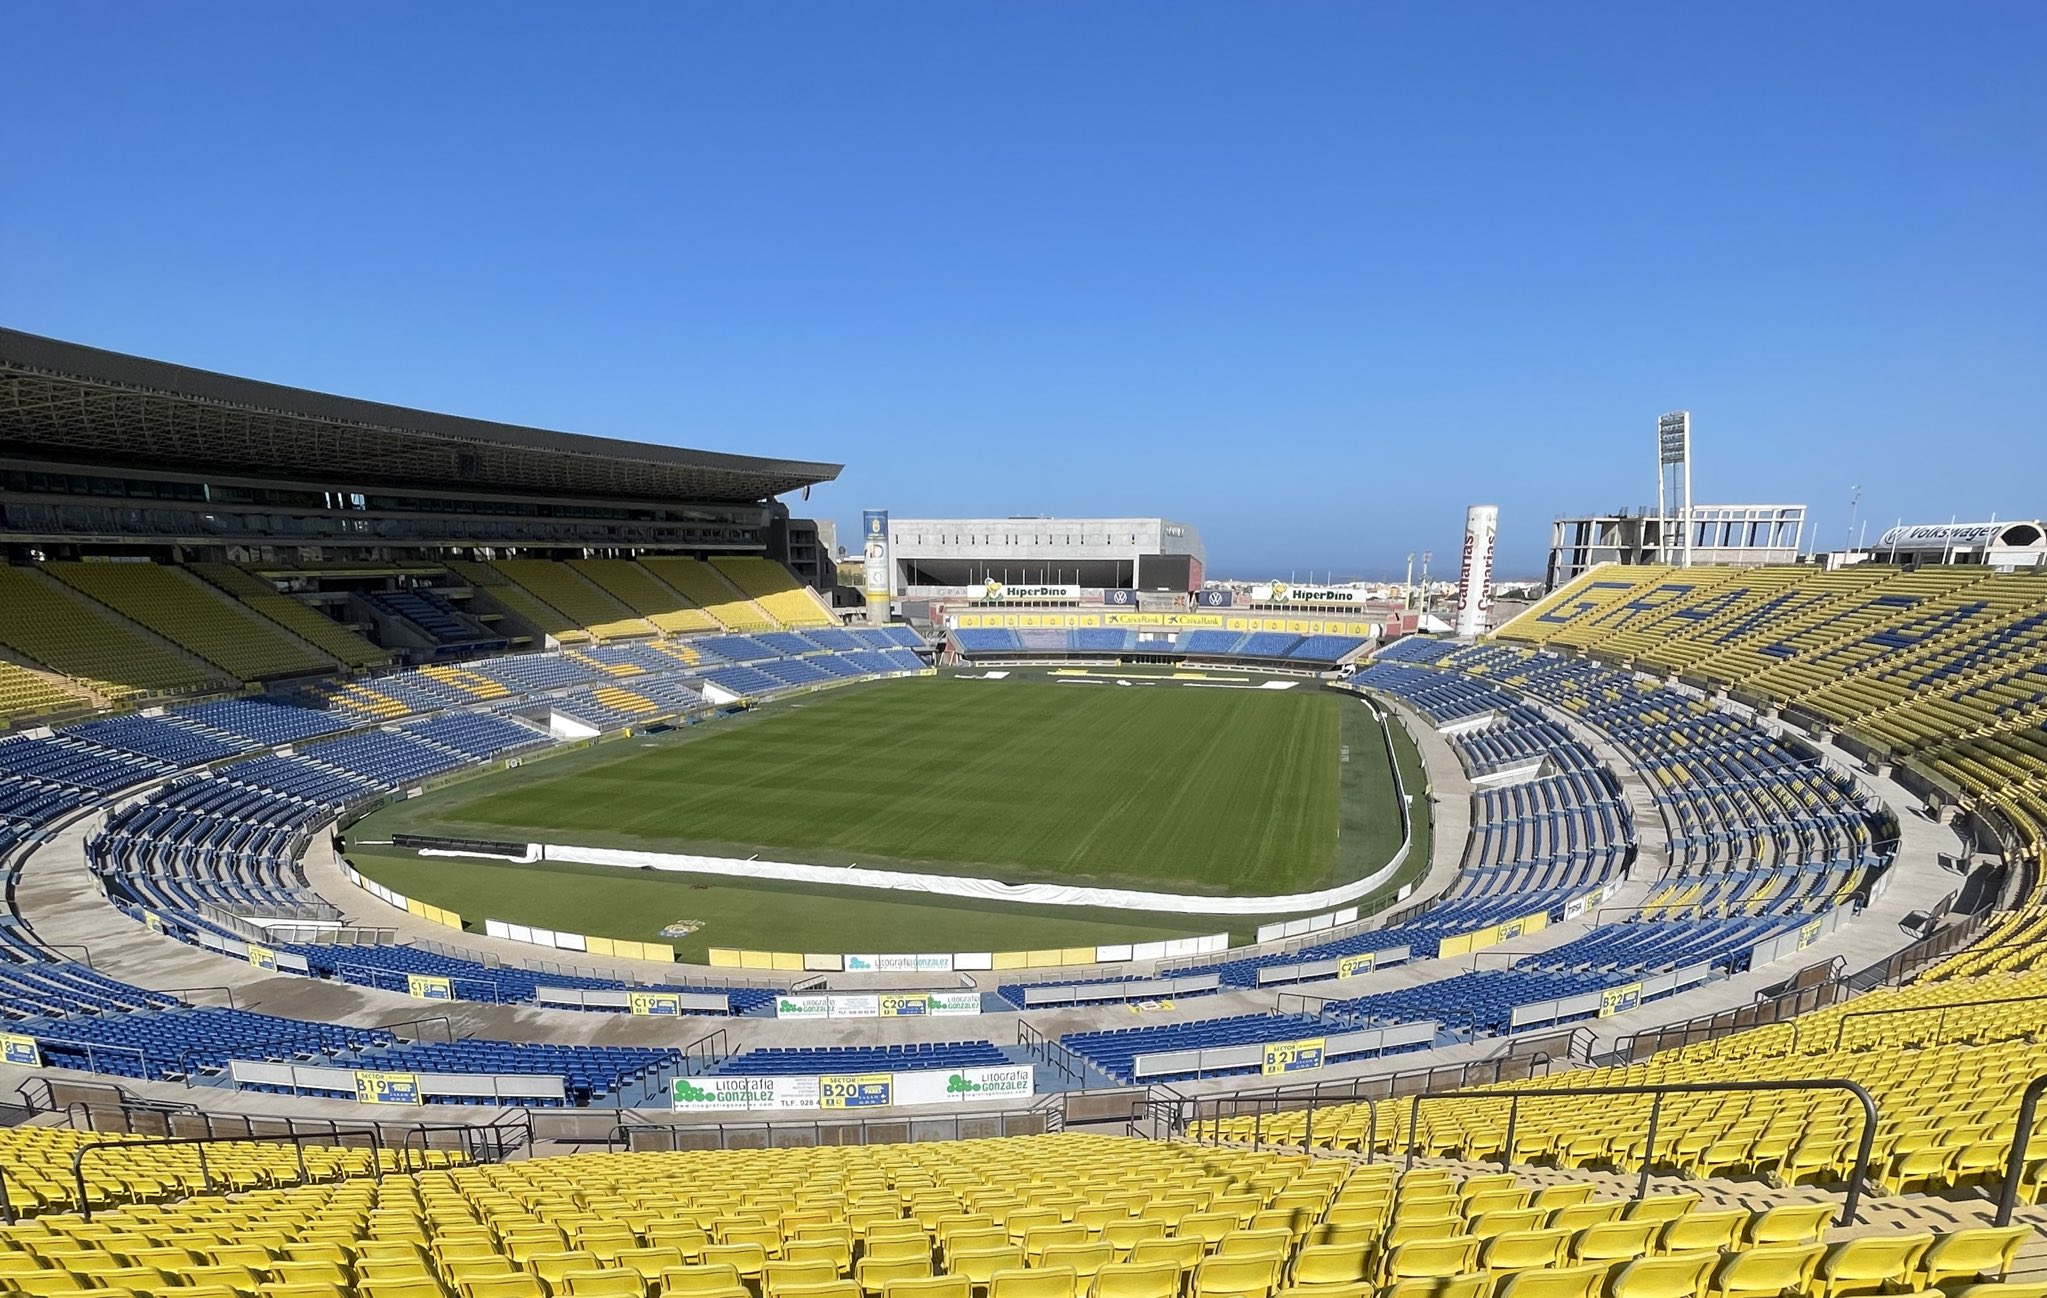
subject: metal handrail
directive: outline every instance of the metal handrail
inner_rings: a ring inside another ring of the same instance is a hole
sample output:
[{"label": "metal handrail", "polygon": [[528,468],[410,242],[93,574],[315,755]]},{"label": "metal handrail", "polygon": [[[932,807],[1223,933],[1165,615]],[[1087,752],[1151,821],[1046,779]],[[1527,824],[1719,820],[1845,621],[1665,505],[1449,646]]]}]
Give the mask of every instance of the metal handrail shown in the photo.
[{"label": "metal handrail", "polygon": [[179,996],[183,993],[194,992],[221,992],[226,994],[228,1008],[235,1009],[236,1005],[233,988],[225,985],[200,985],[196,986],[149,990],[166,995]]},{"label": "metal handrail", "polygon": [[1608,1057],[1623,1062],[1633,1062],[1640,1042],[1651,1041],[1654,1052],[1696,1044],[1792,1020],[1798,1016],[1828,1007],[1848,991],[1846,979],[1835,979],[1687,1020],[1640,1030],[1617,1039]]},{"label": "metal handrail", "polygon": [[1637,1197],[1647,1197],[1663,1098],[1667,1095],[1732,1092],[1839,1090],[1853,1095],[1863,1108],[1864,1120],[1854,1169],[1849,1179],[1843,1213],[1843,1224],[1856,1224],[1860,1197],[1872,1155],[1879,1117],[1875,1100],[1862,1085],[1848,1079],[1767,1080],[1546,1088],[1418,1094],[1413,1097],[1408,1128],[1408,1169],[1413,1169],[1421,1105],[1425,1101],[1448,1099],[1510,1101],[1510,1110],[1502,1153],[1502,1165],[1511,1166],[1521,1099],[1576,1098],[1603,1095],[1650,1095],[1652,1099]]},{"label": "metal handrail", "polygon": [[715,1064],[732,1055],[729,1033],[725,1028],[718,1028],[685,1044],[681,1049],[688,1060],[695,1062],[701,1052],[705,1065]]},{"label": "metal handrail", "polygon": [[2035,1115],[2043,1095],[2047,1093],[2047,1073],[2032,1079],[2023,1093],[2015,1132],[2003,1182],[2000,1188],[1994,1226],[2008,1227],[2016,1206]]},{"label": "metal handrail", "polygon": [[[369,1030],[391,1031],[395,1035],[399,1035],[395,1030],[432,1023],[440,1023],[447,1042],[452,1043],[457,1039],[451,1018],[444,1014],[426,1014],[385,1023],[373,1024]],[[415,1036],[414,1041],[424,1039]]]},{"label": "metal handrail", "polygon": [[[1952,1002],[1881,1009],[1851,1011],[1838,1018],[1834,1049],[1837,1053],[1842,1049],[1847,1025],[1850,1019],[1888,1017],[1903,1015],[1939,1012],[1933,1039],[1922,1044],[1938,1045],[1944,1028],[1947,1010],[1992,1005],[2016,1004],[2034,1001],[2047,1001],[2047,994],[2030,996]],[[1803,1025],[1794,1022],[1793,1051],[1797,1049],[1799,1028]]]},{"label": "metal handrail", "polygon": [[[251,1143],[277,1144],[289,1139],[296,1153],[301,1184],[311,1183],[304,1156],[304,1142],[312,1136],[294,1133],[285,1136],[172,1137],[141,1140],[87,1142],[76,1149],[72,1158],[74,1183],[77,1194],[77,1209],[88,1222],[92,1217],[92,1207],[87,1194],[84,1172],[85,1156],[102,1150],[115,1149],[130,1151],[187,1145],[196,1146],[203,1187],[209,1193],[212,1189],[211,1173],[206,1158],[207,1145]],[[372,1141],[374,1174],[381,1180],[384,1160],[384,1146],[378,1126],[372,1125],[345,1134],[358,1135],[367,1134]]]}]

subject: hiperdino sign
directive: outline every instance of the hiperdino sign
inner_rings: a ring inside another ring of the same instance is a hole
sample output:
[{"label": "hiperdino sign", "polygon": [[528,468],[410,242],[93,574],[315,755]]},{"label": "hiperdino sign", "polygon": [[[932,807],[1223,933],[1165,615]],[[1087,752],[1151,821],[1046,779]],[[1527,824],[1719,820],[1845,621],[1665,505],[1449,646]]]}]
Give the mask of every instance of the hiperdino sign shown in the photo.
[{"label": "hiperdino sign", "polygon": [[1081,587],[1077,585],[1053,584],[1014,585],[990,580],[972,595],[981,602],[1000,602],[1066,600],[1078,601],[1081,596]]},{"label": "hiperdino sign", "polygon": [[1369,601],[1366,592],[1355,589],[1303,586],[1274,582],[1267,585],[1253,586],[1250,598],[1255,603],[1316,604],[1361,604]]}]

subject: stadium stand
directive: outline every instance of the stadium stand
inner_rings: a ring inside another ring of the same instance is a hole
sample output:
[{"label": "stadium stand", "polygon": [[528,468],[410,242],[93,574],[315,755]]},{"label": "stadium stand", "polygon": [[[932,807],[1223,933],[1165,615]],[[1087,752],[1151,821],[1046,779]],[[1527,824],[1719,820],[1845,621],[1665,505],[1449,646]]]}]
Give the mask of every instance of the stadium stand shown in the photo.
[{"label": "stadium stand", "polygon": [[536,599],[568,617],[574,624],[598,642],[655,635],[658,629],[568,564],[549,560],[520,559],[493,561],[492,568]]},{"label": "stadium stand", "polygon": [[471,617],[438,592],[420,588],[385,592],[368,592],[360,596],[373,610],[406,623],[420,636],[429,640],[441,650],[453,652],[502,652],[510,643],[478,620]]},{"label": "stadium stand", "polygon": [[776,629],[776,621],[728,580],[717,568],[700,560],[666,556],[650,556],[642,560],[643,565],[658,578],[711,616],[721,628],[741,632]]},{"label": "stadium stand", "polygon": [[8,611],[0,626],[0,642],[34,663],[71,678],[108,701],[121,702],[145,695],[194,694],[227,689],[235,683],[213,666],[176,652],[35,568],[0,566],[0,606]]},{"label": "stadium stand", "polygon": [[570,566],[666,634],[686,634],[721,630],[715,620],[681,593],[663,582],[644,566],[627,560],[607,559],[579,559],[570,561]]},{"label": "stadium stand", "polygon": [[45,564],[50,574],[154,633],[246,682],[336,671],[338,662],[273,622],[177,567],[151,563],[77,563]]},{"label": "stadium stand", "polygon": [[22,718],[47,716],[85,710],[94,706],[93,696],[84,689],[47,673],[35,671],[12,662],[0,660],[0,725]]},{"label": "stadium stand", "polygon": [[536,632],[561,644],[585,644],[594,641],[593,634],[570,617],[506,577],[490,564],[480,562],[451,560],[448,565],[452,574],[470,584],[478,598],[502,608],[505,613]]},{"label": "stadium stand", "polygon": [[949,632],[954,647],[964,658],[996,658],[1043,655],[1083,658],[1141,653],[1148,660],[1163,658],[1268,662],[1290,666],[1333,667],[1363,651],[1370,642],[1364,638],[1341,635],[1197,630],[1178,633],[1177,638],[1155,636],[1140,640],[1136,631],[1119,628],[1027,629],[995,628],[959,628]]},{"label": "stadium stand", "polygon": [[348,668],[359,670],[389,665],[390,653],[328,617],[293,598],[279,593],[270,583],[235,565],[220,563],[194,563],[190,569],[236,599],[331,656]]},{"label": "stadium stand", "polygon": [[741,592],[783,627],[797,629],[836,626],[836,619],[810,589],[799,584],[787,568],[770,560],[754,557],[722,556],[712,560],[712,565]]}]

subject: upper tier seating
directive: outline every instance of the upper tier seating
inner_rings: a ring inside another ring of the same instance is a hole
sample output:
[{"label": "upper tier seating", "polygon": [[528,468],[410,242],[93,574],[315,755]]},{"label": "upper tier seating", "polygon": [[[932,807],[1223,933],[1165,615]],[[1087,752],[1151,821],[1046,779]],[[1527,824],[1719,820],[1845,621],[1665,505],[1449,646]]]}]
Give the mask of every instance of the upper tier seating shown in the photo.
[{"label": "upper tier seating", "polygon": [[0,726],[19,718],[85,710],[93,706],[94,699],[85,689],[53,675],[34,670],[0,659]]},{"label": "upper tier seating", "polygon": [[193,563],[192,570],[242,602],[354,670],[390,664],[390,653],[337,622],[296,599],[279,593],[268,581],[232,564]]},{"label": "upper tier seating", "polygon": [[799,583],[789,569],[772,560],[754,557],[717,557],[711,562],[731,583],[781,625],[790,628],[832,627],[837,625],[837,620],[811,590]]},{"label": "upper tier seating", "polygon": [[641,564],[621,559],[579,559],[569,561],[570,566],[667,635],[714,631],[722,629],[719,623],[682,593],[667,585]]},{"label": "upper tier seating", "polygon": [[723,628],[743,632],[777,629],[775,620],[712,565],[696,559],[650,555],[642,560],[643,565],[663,582],[679,592],[705,611]]},{"label": "upper tier seating", "polygon": [[499,606],[514,619],[544,636],[566,645],[587,644],[593,640],[591,633],[574,619],[508,578],[489,563],[450,560],[447,567],[456,577],[469,583],[483,599]]},{"label": "upper tier seating", "polygon": [[215,667],[172,651],[52,580],[41,570],[0,565],[0,607],[7,611],[0,623],[0,642],[34,663],[73,678],[105,699],[120,701],[156,693],[196,693],[229,688],[235,683]]},{"label": "upper tier seating", "polygon": [[80,563],[48,563],[50,574],[240,680],[255,681],[333,671],[341,664],[267,618],[177,567],[151,563]]},{"label": "upper tier seating", "polygon": [[657,628],[565,562],[536,559],[497,560],[491,565],[498,573],[526,591],[533,597],[560,612],[598,641],[656,635]]}]

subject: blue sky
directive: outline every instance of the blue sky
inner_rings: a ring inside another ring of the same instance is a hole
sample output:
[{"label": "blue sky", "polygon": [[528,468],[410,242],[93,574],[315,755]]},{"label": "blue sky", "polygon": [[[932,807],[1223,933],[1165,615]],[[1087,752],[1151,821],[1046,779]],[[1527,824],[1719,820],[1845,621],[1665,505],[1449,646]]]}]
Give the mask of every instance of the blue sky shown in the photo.
[{"label": "blue sky", "polygon": [[1699,499],[1808,501],[1826,545],[1842,540],[1853,484],[1872,523],[2047,512],[2047,4],[2021,3],[1639,5],[1413,4],[163,5],[16,3],[0,103],[12,154],[0,201],[0,322],[35,332],[286,383],[467,414],[677,444],[844,461],[810,511],[852,522],[866,505],[901,514],[1166,513],[1198,524],[1221,575],[1397,573],[1409,549],[1453,554],[1468,502],[1502,507],[1502,575],[1538,571],[1551,515],[1648,501],[1655,415],[1680,405],[1694,411]]}]

